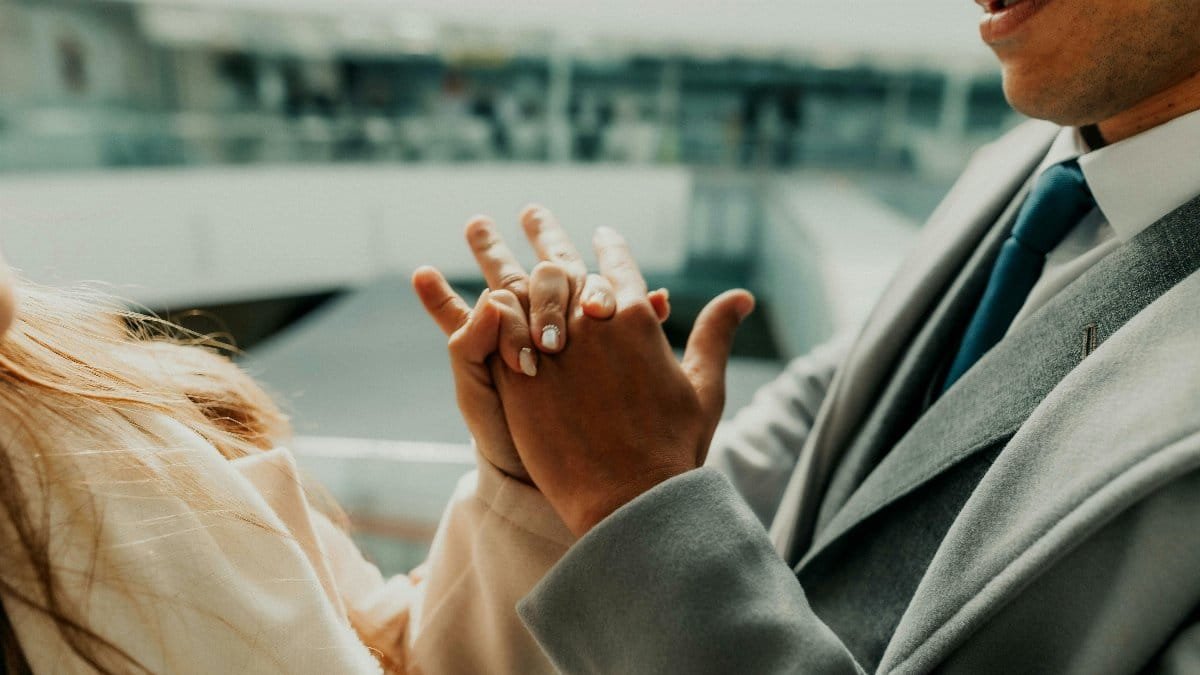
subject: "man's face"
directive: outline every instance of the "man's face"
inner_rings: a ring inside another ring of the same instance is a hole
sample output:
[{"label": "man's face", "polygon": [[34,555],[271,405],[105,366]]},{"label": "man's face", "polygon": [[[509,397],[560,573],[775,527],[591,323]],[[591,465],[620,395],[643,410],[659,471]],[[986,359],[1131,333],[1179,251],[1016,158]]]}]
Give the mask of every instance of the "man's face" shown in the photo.
[{"label": "man's face", "polygon": [[976,0],[985,10],[980,33],[1001,60],[1006,95],[1014,108],[1030,116],[1072,126],[1099,123],[1178,83],[1200,71],[1200,0]]}]

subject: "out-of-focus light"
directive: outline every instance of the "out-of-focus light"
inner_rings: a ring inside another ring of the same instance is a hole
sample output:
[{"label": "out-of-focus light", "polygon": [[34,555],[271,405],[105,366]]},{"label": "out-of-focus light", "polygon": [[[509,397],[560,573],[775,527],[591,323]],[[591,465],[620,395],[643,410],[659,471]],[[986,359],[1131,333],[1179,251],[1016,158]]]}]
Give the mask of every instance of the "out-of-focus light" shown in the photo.
[{"label": "out-of-focus light", "polygon": [[413,12],[399,12],[392,15],[390,22],[391,31],[396,38],[407,43],[422,43],[431,44],[437,39],[438,31],[436,22],[427,15]]},{"label": "out-of-focus light", "polygon": [[351,42],[366,43],[378,43],[385,42],[388,36],[386,30],[374,17],[361,14],[348,14],[340,19],[338,26],[341,37]]},{"label": "out-of-focus light", "polygon": [[227,12],[213,11],[191,7],[153,6],[144,6],[139,13],[139,20],[148,37],[155,42],[178,45],[208,45],[235,46],[239,41],[240,25],[235,16]]}]

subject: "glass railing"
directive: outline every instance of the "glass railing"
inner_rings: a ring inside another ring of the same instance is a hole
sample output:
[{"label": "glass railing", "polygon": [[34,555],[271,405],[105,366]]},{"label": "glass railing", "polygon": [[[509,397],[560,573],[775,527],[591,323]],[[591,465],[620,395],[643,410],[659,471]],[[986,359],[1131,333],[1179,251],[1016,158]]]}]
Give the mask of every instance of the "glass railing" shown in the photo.
[{"label": "glass railing", "polygon": [[441,515],[459,479],[475,467],[472,449],[464,445],[309,436],[299,436],[290,446],[302,471],[330,494],[349,517],[352,526],[351,533],[366,555],[386,574],[406,573],[424,560]]}]

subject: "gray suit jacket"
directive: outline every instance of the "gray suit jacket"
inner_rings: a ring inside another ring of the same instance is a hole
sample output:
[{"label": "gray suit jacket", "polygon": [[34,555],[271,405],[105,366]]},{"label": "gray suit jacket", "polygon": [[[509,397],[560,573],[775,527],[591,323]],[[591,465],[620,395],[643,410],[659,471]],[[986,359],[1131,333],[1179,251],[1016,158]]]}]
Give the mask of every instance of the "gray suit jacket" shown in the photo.
[{"label": "gray suit jacket", "polygon": [[523,619],[558,668],[570,673],[997,672],[1097,673],[1200,672],[1200,274],[1200,198],[1183,206],[1104,259],[1019,326],[926,411],[926,394],[981,290],[1027,180],[1057,130],[1049,124],[1029,123],[979,153],[924,230],[915,256],[908,261],[849,350],[829,348],[794,364],[717,438],[709,467],[667,481],[613,514],[578,542],[519,607]]}]

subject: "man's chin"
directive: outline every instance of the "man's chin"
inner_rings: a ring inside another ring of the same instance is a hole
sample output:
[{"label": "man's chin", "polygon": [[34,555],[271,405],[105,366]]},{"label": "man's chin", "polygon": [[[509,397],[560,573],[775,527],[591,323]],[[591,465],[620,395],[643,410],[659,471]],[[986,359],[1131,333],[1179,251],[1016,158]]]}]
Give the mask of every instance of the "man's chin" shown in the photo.
[{"label": "man's chin", "polygon": [[1073,105],[1080,102],[1061,94],[1067,87],[1044,82],[1035,83],[1011,78],[1006,74],[1004,81],[1004,92],[1009,105],[1018,112],[1028,117],[1047,121],[1064,126],[1083,126],[1098,121],[1086,105]]}]

